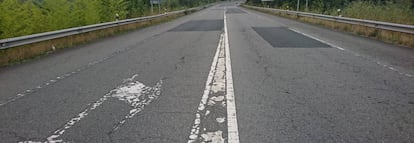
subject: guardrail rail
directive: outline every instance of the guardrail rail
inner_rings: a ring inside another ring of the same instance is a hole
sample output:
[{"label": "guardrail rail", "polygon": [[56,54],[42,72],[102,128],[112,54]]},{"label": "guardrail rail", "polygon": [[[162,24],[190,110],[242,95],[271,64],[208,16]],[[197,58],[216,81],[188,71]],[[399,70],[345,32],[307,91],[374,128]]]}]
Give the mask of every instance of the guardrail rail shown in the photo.
[{"label": "guardrail rail", "polygon": [[368,20],[352,18],[336,16],[327,15],[311,13],[294,11],[278,9],[271,8],[255,7],[257,6],[242,5],[244,6],[250,8],[248,7],[255,9],[259,9],[276,12],[283,13],[305,17],[307,17],[325,20],[337,22],[364,26],[385,30],[387,30],[405,33],[412,34],[414,34],[414,25],[409,25],[393,23],[377,21],[372,20]]},{"label": "guardrail rail", "polygon": [[18,37],[5,39],[1,39],[0,42],[0,50],[30,44],[45,41],[63,37],[75,35],[84,33],[103,29],[115,27],[128,24],[139,22],[148,21],[157,18],[172,15],[178,14],[185,13],[189,11],[194,11],[200,10],[209,6],[211,5],[206,5],[208,6],[203,6],[199,7],[176,11],[166,13],[157,15],[151,16],[142,17],[129,19],[116,21],[97,24],[91,25],[72,28],[54,31],[36,34]]}]

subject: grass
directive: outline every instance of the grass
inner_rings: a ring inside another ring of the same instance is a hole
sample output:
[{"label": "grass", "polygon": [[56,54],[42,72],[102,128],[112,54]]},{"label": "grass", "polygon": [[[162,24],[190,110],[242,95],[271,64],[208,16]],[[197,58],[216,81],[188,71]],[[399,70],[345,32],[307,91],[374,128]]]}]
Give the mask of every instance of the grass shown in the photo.
[{"label": "grass", "polygon": [[392,3],[388,2],[384,4],[374,4],[373,2],[367,1],[355,1],[357,2],[353,2],[344,8],[342,12],[342,15],[346,17],[350,17],[354,18],[365,19],[380,21],[395,23],[406,24],[414,25],[414,10],[410,9],[410,5],[405,5],[397,3]]},{"label": "grass", "polygon": [[[186,14],[181,14],[171,15],[153,19],[148,21],[144,21],[140,22],[123,25],[116,27],[109,28],[70,36],[49,40],[31,44],[16,47],[0,50],[0,67],[18,64],[38,57],[46,55],[53,52],[55,50],[72,47],[77,45],[82,44],[99,39],[105,37],[111,36],[117,34],[154,25],[168,21],[184,15],[189,13],[184,13]],[[55,47],[55,49],[52,48]]]}]

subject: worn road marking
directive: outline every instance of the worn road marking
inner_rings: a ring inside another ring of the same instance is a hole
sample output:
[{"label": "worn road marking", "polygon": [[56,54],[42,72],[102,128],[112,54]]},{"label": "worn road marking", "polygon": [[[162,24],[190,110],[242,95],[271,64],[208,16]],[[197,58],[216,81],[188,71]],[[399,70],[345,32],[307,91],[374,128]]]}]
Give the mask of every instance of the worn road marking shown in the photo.
[{"label": "worn road marking", "polygon": [[[298,30],[292,28],[288,28],[291,30],[298,33],[316,40],[326,44],[330,46],[340,50],[343,51],[353,54],[354,56],[363,58],[378,65],[383,66],[383,67],[393,71],[403,76],[410,77],[410,78],[414,78],[414,75],[409,73],[406,73],[402,71],[398,70],[390,65],[384,64],[378,61],[374,60],[371,59],[360,55],[360,54],[354,52],[341,47],[330,43],[315,37],[308,34],[303,33]],[[257,16],[262,19],[270,22],[274,22],[275,21],[271,19],[258,14],[254,14]],[[251,13],[253,12],[249,12],[247,13]]]},{"label": "worn road marking", "polygon": [[[116,51],[100,59],[96,60],[93,61],[74,70],[75,71],[65,73],[59,76],[55,79],[48,80],[42,84],[34,87],[34,88],[29,89],[16,94],[16,95],[9,98],[4,101],[0,101],[0,107],[1,107],[14,102],[24,97],[29,95],[58,82],[72,76],[88,69],[96,65],[106,61],[118,55],[126,52],[134,48],[133,46],[127,48]],[[150,39],[153,39],[162,34],[156,34],[152,36],[143,40],[136,44],[138,45],[141,43],[145,42]]]},{"label": "worn road marking", "polygon": [[56,83],[67,78],[72,76],[93,66],[102,62],[103,62],[108,59],[115,56],[117,54],[115,53],[112,54],[99,60],[97,60],[81,67],[79,68],[74,71],[63,74],[60,76],[58,76],[54,79],[48,80],[44,83],[33,88],[29,89],[26,90],[21,93],[19,93],[15,96],[11,97],[5,101],[0,101],[0,107],[16,101],[24,97],[40,90],[42,90],[41,89]]},{"label": "worn road marking", "polygon": [[315,37],[304,33],[292,28],[288,28],[291,30],[298,33],[311,38],[326,44],[332,47],[336,48],[340,50],[345,51],[352,54],[353,55],[357,57],[360,57],[366,60],[374,63],[397,73],[403,76],[410,77],[414,77],[414,75],[407,73],[404,72],[397,69],[390,65],[384,64],[380,62],[363,56],[359,54],[352,51],[348,50],[336,45],[330,43]]},{"label": "worn road marking", "polygon": [[[199,134],[203,131],[201,124],[202,120],[204,120],[204,117],[208,116],[212,113],[208,110],[206,110],[206,106],[208,106],[207,102],[213,85],[218,85],[213,83],[214,76],[215,76],[219,58],[220,53],[223,53],[224,50],[220,50],[223,49],[224,42],[223,38],[224,34],[221,34],[219,43],[209,72],[205,86],[205,89],[202,96],[198,109],[196,113],[196,118],[192,127],[189,138],[188,143],[198,142],[202,142],[203,137]],[[222,91],[226,89],[215,89],[216,92]],[[221,70],[225,70],[225,67],[224,69]],[[221,133],[220,136],[222,136]],[[206,138],[204,138],[204,139],[208,139]]]},{"label": "worn road marking", "polygon": [[206,83],[206,86],[196,114],[196,118],[192,127],[189,138],[188,143],[201,142],[224,143],[224,142],[239,143],[238,132],[235,103],[234,97],[230,55],[227,30],[226,16],[224,13],[224,32],[220,36],[219,42],[210,70]]},{"label": "worn road marking", "polygon": [[54,143],[65,142],[61,139],[59,139],[65,132],[83,119],[94,110],[100,106],[106,101],[110,98],[115,98],[119,100],[123,101],[131,106],[132,108],[126,116],[113,127],[111,133],[116,131],[120,127],[129,119],[133,117],[138,113],[142,111],[145,106],[149,104],[160,96],[162,81],[161,79],[154,87],[149,87],[138,81],[133,81],[137,76],[136,74],[132,77],[124,80],[123,84],[112,90],[96,101],[91,104],[91,105],[74,117],[67,122],[61,127],[53,132],[53,134],[48,137],[45,141],[24,141],[20,143]]},{"label": "worn road marking", "polygon": [[231,61],[231,57],[229,47],[230,47],[229,42],[229,38],[227,24],[227,18],[225,12],[224,15],[224,27],[225,41],[226,61],[226,84],[227,90],[226,88],[227,108],[227,112],[228,132],[228,143],[239,143],[238,126],[237,122],[236,109],[234,93],[233,82],[232,74]]}]

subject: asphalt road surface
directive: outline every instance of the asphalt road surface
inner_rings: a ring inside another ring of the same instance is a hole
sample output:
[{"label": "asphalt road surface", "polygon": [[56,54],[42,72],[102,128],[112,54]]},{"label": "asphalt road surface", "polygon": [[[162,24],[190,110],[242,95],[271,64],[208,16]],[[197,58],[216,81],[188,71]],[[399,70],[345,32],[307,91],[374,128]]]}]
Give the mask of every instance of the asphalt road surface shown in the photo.
[{"label": "asphalt road surface", "polygon": [[71,142],[80,143],[109,142],[143,142],[147,143],[174,142],[227,142],[231,143],[322,142],[414,142],[414,49],[392,45],[367,38],[357,36],[237,7],[235,3],[221,3],[193,14],[179,18],[173,21],[67,49],[21,64],[0,69],[0,142]]}]

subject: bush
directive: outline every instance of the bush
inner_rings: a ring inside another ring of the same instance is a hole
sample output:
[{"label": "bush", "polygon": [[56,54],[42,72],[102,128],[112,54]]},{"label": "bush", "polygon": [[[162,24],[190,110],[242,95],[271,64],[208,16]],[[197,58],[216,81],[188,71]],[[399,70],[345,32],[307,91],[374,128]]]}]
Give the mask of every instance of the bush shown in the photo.
[{"label": "bush", "polygon": [[414,10],[410,8],[412,6],[406,4],[398,3],[386,2],[383,4],[376,4],[372,2],[368,1],[355,1],[346,6],[343,10],[342,13],[343,16],[348,17],[373,20],[380,21],[390,22],[394,23],[409,24],[413,25],[414,23]]},{"label": "bush", "polygon": [[[151,14],[149,0],[0,0],[0,39],[10,38],[15,37],[34,34],[44,32],[57,30],[94,24],[116,20],[116,14],[118,14],[120,19],[121,19],[145,16]],[[167,1],[163,1],[161,14],[165,10],[175,10],[187,7],[196,6],[210,2],[214,0],[169,0]],[[153,11],[158,13],[158,9]]]}]

